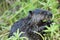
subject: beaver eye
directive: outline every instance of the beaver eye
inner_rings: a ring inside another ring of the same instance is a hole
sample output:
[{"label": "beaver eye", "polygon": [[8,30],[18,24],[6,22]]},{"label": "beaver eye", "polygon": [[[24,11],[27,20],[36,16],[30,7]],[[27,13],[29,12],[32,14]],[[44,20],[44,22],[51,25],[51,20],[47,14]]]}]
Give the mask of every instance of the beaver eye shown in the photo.
[{"label": "beaver eye", "polygon": [[47,15],[47,12],[45,11],[43,11],[42,14]]}]

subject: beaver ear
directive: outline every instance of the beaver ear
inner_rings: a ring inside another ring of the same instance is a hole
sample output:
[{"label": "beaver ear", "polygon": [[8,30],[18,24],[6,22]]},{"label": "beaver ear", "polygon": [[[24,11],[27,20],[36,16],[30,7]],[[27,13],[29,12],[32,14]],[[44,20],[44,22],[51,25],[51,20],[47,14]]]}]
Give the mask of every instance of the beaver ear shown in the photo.
[{"label": "beaver ear", "polygon": [[33,12],[31,11],[28,12],[30,13],[28,14],[33,15]]}]

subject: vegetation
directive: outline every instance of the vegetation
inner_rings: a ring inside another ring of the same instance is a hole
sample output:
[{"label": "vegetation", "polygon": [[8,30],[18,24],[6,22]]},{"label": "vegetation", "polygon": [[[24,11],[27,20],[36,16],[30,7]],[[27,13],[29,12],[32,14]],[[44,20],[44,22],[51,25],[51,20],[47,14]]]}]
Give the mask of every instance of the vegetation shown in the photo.
[{"label": "vegetation", "polygon": [[22,18],[26,17],[28,15],[28,11],[31,10],[33,10],[37,8],[48,10],[50,10],[52,12],[53,16],[52,20],[55,22],[50,26],[52,27],[47,27],[48,30],[45,30],[45,32],[49,32],[49,34],[44,34],[47,35],[43,38],[46,38],[43,40],[47,40],[45,39],[48,38],[48,40],[60,40],[60,11],[59,13],[60,9],[58,8],[57,10],[58,5],[58,1],[56,0],[0,0],[0,40],[18,40],[16,39],[21,40],[25,39],[28,40],[28,38],[24,37],[20,37],[19,39],[19,35],[20,35],[24,32],[19,33],[18,30],[16,34],[15,32],[15,37],[11,37],[10,39],[8,38],[7,37],[10,29],[13,23],[17,21]]}]

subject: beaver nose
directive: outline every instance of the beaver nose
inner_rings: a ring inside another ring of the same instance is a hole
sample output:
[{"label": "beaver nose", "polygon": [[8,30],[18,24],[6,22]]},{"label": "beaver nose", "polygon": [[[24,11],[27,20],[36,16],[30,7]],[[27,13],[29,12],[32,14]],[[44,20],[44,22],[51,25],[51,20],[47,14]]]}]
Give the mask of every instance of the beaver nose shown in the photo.
[{"label": "beaver nose", "polygon": [[48,13],[50,14],[48,15],[52,17],[52,13]]},{"label": "beaver nose", "polygon": [[48,13],[48,18],[52,18],[52,13]]}]

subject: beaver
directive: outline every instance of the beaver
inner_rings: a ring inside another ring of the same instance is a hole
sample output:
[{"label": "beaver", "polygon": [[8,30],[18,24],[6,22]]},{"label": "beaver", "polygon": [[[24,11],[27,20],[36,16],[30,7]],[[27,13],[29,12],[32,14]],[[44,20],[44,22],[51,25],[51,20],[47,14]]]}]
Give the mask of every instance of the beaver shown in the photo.
[{"label": "beaver", "polygon": [[[13,34],[13,33],[17,31],[18,28],[19,30],[19,32],[23,32],[25,33],[20,36],[24,37],[22,36],[28,37],[29,40],[43,40],[40,35],[39,35],[33,32],[35,31],[40,33],[43,35],[43,32],[42,34],[41,32],[47,28],[45,27],[46,25],[50,27],[51,22],[52,24],[51,18],[52,20],[52,13],[49,11],[42,9],[37,9],[33,10],[30,10],[28,16],[24,18],[19,20],[12,25],[10,32],[8,36],[9,39]],[[45,22],[43,21],[46,20]]]}]

